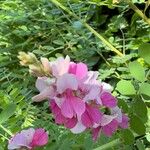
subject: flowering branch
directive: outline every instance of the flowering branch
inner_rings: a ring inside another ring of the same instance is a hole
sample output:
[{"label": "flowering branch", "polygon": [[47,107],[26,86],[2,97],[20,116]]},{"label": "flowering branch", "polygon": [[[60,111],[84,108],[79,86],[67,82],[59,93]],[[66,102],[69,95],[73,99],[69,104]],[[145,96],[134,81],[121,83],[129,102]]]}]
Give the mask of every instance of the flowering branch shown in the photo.
[{"label": "flowering branch", "polygon": [[70,15],[72,16],[81,22],[82,22],[83,25],[90,31],[98,38],[111,49],[111,51],[115,52],[118,56],[123,56],[123,54],[118,50],[109,42],[107,41],[109,40],[107,40],[100,34],[96,31],[89,25],[84,21],[80,19],[77,15],[72,12],[66,7],[56,0],[51,0],[51,2],[55,4],[55,5],[59,7],[65,11]]}]

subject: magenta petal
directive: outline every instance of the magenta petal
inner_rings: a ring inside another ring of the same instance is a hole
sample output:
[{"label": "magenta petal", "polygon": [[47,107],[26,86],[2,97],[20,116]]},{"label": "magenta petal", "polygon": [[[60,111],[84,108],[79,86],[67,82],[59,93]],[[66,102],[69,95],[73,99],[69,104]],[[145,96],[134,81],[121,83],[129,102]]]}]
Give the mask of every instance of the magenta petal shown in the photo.
[{"label": "magenta petal", "polygon": [[73,62],[71,62],[69,66],[69,73],[76,75],[77,64]]},{"label": "magenta petal", "polygon": [[128,128],[129,123],[129,119],[127,115],[123,114],[122,115],[122,121],[119,125],[120,127],[124,129]]},{"label": "magenta petal", "polygon": [[55,117],[55,123],[59,124],[63,124],[65,122],[65,118],[61,113],[60,111]]},{"label": "magenta petal", "polygon": [[60,113],[61,113],[61,111],[59,107],[57,105],[54,100],[51,100],[50,103],[50,105],[52,113],[54,113],[55,116]]},{"label": "magenta petal", "polygon": [[111,108],[116,106],[117,105],[117,101],[116,98],[111,95],[111,93],[107,92],[103,92],[101,95],[101,99],[104,106],[109,107]]},{"label": "magenta petal", "polygon": [[62,75],[62,76],[58,78],[56,85],[57,85],[57,90],[61,95],[65,90],[69,89],[73,90],[77,90],[78,86],[78,82],[75,76],[76,75],[70,74],[66,74]]},{"label": "magenta petal", "polygon": [[102,118],[102,114],[98,108],[93,108],[95,107],[88,106],[88,109],[87,110],[90,115],[92,119],[95,123],[99,124]]},{"label": "magenta petal", "polygon": [[98,128],[93,128],[92,131],[92,138],[95,142],[97,140],[100,135],[100,131],[101,127],[96,127]]},{"label": "magenta petal", "polygon": [[85,111],[82,115],[81,117],[81,121],[83,125],[87,127],[87,128],[92,126],[93,124],[91,116],[89,115],[87,111]]},{"label": "magenta petal", "polygon": [[74,114],[73,109],[71,105],[71,101],[69,99],[65,99],[61,106],[61,111],[64,116],[68,118],[72,118]]},{"label": "magenta petal", "polygon": [[72,97],[72,99],[70,99],[72,103],[72,106],[77,115],[80,116],[85,112],[85,102],[79,98],[75,97]]},{"label": "magenta petal", "polygon": [[69,73],[71,73],[77,76],[78,79],[82,79],[87,75],[88,69],[86,64],[82,63],[74,64],[76,63],[71,62],[69,68]]},{"label": "magenta petal", "polygon": [[88,70],[87,65],[83,63],[78,63],[77,65],[76,72],[76,76],[80,79],[84,78],[87,74]]},{"label": "magenta petal", "polygon": [[102,129],[103,133],[107,136],[112,136],[113,133],[117,130],[118,126],[118,123],[115,119],[108,124],[107,125],[102,127]]},{"label": "magenta petal", "polygon": [[36,129],[33,137],[32,144],[31,142],[32,147],[38,146],[42,146],[46,144],[47,144],[48,140],[48,135],[45,131],[44,129],[40,128],[38,129]]},{"label": "magenta petal", "polygon": [[70,128],[70,129],[74,127],[75,127],[75,126],[77,123],[77,118],[74,117],[70,119],[66,119],[65,123],[65,127]]}]

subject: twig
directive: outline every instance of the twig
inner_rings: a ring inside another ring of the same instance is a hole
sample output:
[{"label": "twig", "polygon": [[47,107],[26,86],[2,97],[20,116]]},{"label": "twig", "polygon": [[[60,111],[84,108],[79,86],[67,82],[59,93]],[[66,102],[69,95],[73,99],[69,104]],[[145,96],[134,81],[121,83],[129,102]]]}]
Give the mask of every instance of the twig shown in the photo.
[{"label": "twig", "polygon": [[80,19],[77,15],[72,12],[66,7],[56,0],[50,0],[51,2],[55,4],[55,5],[59,7],[65,11],[70,15],[72,16],[81,22],[82,22],[83,25],[90,31],[98,38],[111,49],[111,51],[115,52],[117,55],[122,56],[124,55],[118,50],[109,42],[107,41],[109,40],[107,40],[100,34],[96,31],[89,25],[84,21]]}]

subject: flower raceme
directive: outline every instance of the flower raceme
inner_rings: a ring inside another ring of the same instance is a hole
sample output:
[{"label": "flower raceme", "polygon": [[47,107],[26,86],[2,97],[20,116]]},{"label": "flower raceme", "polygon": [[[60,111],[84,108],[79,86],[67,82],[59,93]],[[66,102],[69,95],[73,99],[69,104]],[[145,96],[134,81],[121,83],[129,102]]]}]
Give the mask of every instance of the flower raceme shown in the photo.
[{"label": "flower raceme", "polygon": [[10,150],[19,149],[19,150],[26,149],[32,150],[37,147],[42,146],[46,144],[47,144],[48,140],[48,135],[46,131],[45,133],[45,130],[41,128],[36,129],[30,128],[26,130],[23,130],[19,133],[15,134],[10,140],[8,145],[8,149]]},{"label": "flower raceme", "polygon": [[34,102],[39,102],[48,98],[49,102],[50,108],[54,116],[56,124],[61,124],[70,129],[71,132],[76,133],[80,133],[88,129],[92,129],[93,140],[96,140],[102,131],[106,136],[111,136],[115,132],[116,132],[118,128],[128,128],[128,118],[117,105],[117,99],[111,94],[112,88],[108,83],[102,82],[97,79],[99,74],[95,71],[88,71],[87,65],[81,62],[79,63],[71,62],[69,56],[66,56],[66,58],[59,58],[55,61],[51,62],[45,61],[46,63],[42,62],[43,70],[50,70],[50,76],[45,75],[41,76],[38,76],[36,83],[36,87],[40,93],[32,98]]}]

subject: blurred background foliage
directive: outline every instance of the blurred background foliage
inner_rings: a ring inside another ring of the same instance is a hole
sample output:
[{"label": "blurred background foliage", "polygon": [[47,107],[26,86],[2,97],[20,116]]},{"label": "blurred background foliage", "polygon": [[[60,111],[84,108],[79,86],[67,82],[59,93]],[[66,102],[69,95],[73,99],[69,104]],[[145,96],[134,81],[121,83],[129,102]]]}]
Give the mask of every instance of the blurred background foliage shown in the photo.
[{"label": "blurred background foliage", "polygon": [[[122,2],[109,0],[60,0],[58,1],[81,19],[76,18],[56,6],[49,0],[1,0],[0,3],[0,150],[7,150],[7,138],[10,138],[9,132],[15,133],[21,130],[32,126],[37,127],[42,127],[48,130],[50,138],[48,145],[41,149],[52,150],[91,150],[95,148],[106,149],[109,142],[113,141],[119,138],[121,145],[117,144],[113,145],[108,149],[133,150],[140,150],[149,149],[150,135],[150,108],[150,73],[149,69],[150,63],[150,26],[144,21],[130,7],[126,1]],[[98,78],[109,83],[114,87],[113,94],[118,97],[119,106],[130,116],[130,128],[122,131],[118,131],[113,137],[108,138],[101,135],[100,139],[96,142],[92,142],[89,132],[83,133],[79,135],[74,135],[62,127],[55,124],[52,116],[48,107],[48,102],[38,103],[32,103],[31,97],[37,93],[34,84],[36,79],[28,73],[28,69],[20,66],[17,56],[19,51],[32,52],[39,57],[46,57],[52,60],[60,56],[69,55],[73,61],[81,61],[87,63],[89,69],[98,70],[100,74]],[[117,49],[124,55],[122,57],[118,56],[104,43],[89,31],[81,21],[82,19],[86,22],[101,35],[105,38]],[[131,1],[149,18],[150,16],[149,1],[139,0]]]}]

